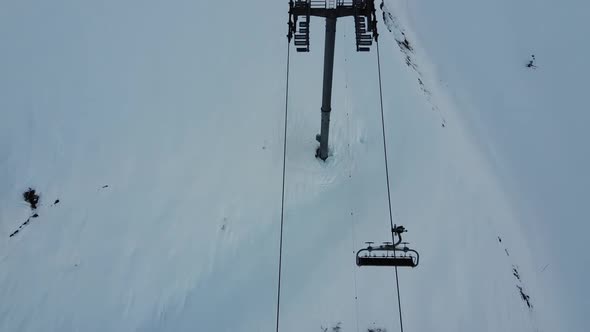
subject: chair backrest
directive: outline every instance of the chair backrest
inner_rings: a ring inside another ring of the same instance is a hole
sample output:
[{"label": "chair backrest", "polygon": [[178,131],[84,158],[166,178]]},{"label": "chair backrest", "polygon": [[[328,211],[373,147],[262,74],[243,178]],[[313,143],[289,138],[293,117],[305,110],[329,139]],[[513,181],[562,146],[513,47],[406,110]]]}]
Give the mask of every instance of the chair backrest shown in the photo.
[{"label": "chair backrest", "polygon": [[414,259],[410,256],[400,257],[371,257],[369,256],[365,257],[361,257],[357,256],[357,266],[389,266],[412,267],[416,267],[416,263]]}]

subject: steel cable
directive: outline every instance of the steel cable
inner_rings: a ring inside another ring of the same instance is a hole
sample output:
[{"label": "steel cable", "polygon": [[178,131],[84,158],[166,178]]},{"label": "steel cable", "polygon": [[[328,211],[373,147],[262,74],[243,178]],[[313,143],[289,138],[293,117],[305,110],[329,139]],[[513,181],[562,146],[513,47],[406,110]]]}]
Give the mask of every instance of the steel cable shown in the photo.
[{"label": "steel cable", "polygon": [[[389,212],[390,225],[392,234],[392,243],[395,243],[395,238],[393,230],[394,229],[392,209],[391,202],[391,197],[389,175],[388,162],[386,141],[383,104],[382,83],[381,73],[380,58],[379,42],[377,38],[376,44],[377,52],[378,75],[379,83],[379,87],[380,105],[382,125],[383,145],[384,151],[385,167],[387,187],[387,192]],[[398,269],[395,265],[395,273],[397,296],[398,306],[400,325],[400,331],[403,332],[403,324],[401,304],[399,285]],[[395,256],[395,250],[394,253]]]}]

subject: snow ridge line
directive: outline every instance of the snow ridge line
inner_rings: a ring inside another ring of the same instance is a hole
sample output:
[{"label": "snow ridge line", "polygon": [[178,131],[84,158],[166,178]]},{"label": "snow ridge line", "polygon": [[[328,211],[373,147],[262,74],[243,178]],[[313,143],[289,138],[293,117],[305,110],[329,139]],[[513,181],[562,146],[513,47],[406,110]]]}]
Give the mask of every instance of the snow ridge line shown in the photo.
[{"label": "snow ridge line", "polygon": [[441,127],[446,127],[446,119],[443,117],[439,108],[433,101],[431,89],[424,84],[424,75],[420,70],[415,60],[415,52],[414,48],[408,39],[403,27],[398,23],[398,19],[394,16],[384,2],[383,0],[380,5],[382,12],[383,21],[387,28],[393,35],[396,42],[400,50],[404,55],[406,65],[411,68],[417,75],[418,84],[420,89],[426,97],[430,105],[432,110],[438,112],[441,119]]},{"label": "snow ridge line", "polygon": [[[531,312],[533,312],[534,307],[532,303],[531,299],[527,291],[517,264],[511,263],[512,270],[511,271],[517,282],[516,288],[518,289],[521,298]],[[507,257],[510,257],[509,252],[507,247],[503,247]],[[502,238],[498,235],[498,243],[502,243]]]}]

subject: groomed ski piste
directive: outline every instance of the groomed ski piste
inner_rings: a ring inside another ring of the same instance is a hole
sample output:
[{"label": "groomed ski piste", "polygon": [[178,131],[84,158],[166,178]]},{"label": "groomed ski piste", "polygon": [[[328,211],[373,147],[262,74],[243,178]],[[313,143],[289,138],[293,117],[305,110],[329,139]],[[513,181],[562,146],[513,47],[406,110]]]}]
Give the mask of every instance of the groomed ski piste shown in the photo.
[{"label": "groomed ski piste", "polygon": [[[165,1],[59,1],[10,1],[0,4],[0,206],[0,331],[275,331],[276,319],[287,42],[287,1]],[[585,314],[589,304],[590,259],[584,246],[588,232],[587,190],[590,186],[586,94],[590,50],[585,40],[589,3],[580,1],[424,1],[386,0],[377,12],[393,220],[409,229],[404,238],[421,254],[418,268],[398,270],[404,331],[584,331]],[[311,25],[311,53],[290,55],[285,197],[279,331],[398,331],[400,327],[393,269],[356,267],[354,254],[369,241],[390,241],[389,221],[375,49],[368,53],[355,53],[353,20],[338,19],[329,157],[325,163],[313,157],[320,120],[324,21],[314,18]],[[40,196],[35,210],[22,197],[30,187]],[[536,69],[526,66],[534,53]]]}]

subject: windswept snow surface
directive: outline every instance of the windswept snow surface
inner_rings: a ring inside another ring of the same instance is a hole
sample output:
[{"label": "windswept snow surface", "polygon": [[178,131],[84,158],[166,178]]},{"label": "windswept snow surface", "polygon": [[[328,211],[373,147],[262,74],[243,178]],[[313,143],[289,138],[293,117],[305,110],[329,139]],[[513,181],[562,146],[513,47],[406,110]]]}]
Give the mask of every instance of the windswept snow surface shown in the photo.
[{"label": "windswept snow surface", "polygon": [[[517,221],[496,232],[505,234],[521,231],[524,237],[522,243],[530,252],[530,258],[520,260],[519,264],[530,264],[530,270],[522,280],[529,285],[539,330],[586,331],[587,327],[585,316],[590,306],[590,255],[585,247],[586,235],[590,231],[587,190],[590,186],[590,151],[586,126],[590,119],[585,91],[590,70],[587,60],[590,54],[586,36],[590,29],[586,14],[590,9],[588,2],[571,0],[561,2],[541,1],[499,1],[477,2],[464,0],[426,1],[385,1],[388,6],[418,45],[421,63],[430,63],[431,67],[425,70],[432,90],[452,100],[453,106],[485,159],[496,184],[502,187],[504,194]],[[536,59],[534,70],[525,66],[534,54]]]},{"label": "windswept snow surface", "polygon": [[[213,3],[201,1],[61,1],[6,1],[0,4],[0,195],[0,331],[272,331],[275,327],[285,85],[287,1]],[[588,256],[582,248],[585,230],[589,161],[583,81],[588,75],[588,49],[582,38],[588,26],[582,15],[590,8],[583,2],[471,2],[464,0],[385,1],[387,26],[379,13],[386,135],[395,222],[408,228],[405,238],[422,254],[419,268],[399,271],[405,331],[583,331],[583,312],[588,306]],[[315,135],[319,131],[324,22],[312,20],[311,54],[291,53],[280,331],[318,331],[341,324],[342,331],[365,331],[369,328],[399,329],[393,270],[355,267],[353,254],[368,241],[390,241],[375,47],[369,54],[354,52],[354,27],[351,19],[338,22],[331,132],[331,156],[326,163],[314,159]],[[39,207],[33,212],[21,196],[30,186],[41,194]],[[537,55],[537,70],[524,67],[531,53]],[[399,38],[407,38],[412,50],[400,48]]]}]

